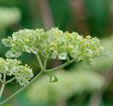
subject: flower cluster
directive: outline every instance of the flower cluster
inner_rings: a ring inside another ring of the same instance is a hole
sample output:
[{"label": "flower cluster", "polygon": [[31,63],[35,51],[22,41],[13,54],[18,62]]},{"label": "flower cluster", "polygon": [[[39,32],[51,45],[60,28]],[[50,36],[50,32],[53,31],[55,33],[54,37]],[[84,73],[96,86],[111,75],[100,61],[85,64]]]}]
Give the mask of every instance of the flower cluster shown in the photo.
[{"label": "flower cluster", "polygon": [[3,39],[2,41],[4,45],[5,43],[5,46],[10,47],[11,47],[13,48],[6,53],[6,57],[10,58],[11,57],[18,57],[20,56],[22,51],[29,53],[31,53],[31,52],[35,54],[37,54],[38,50],[37,46],[39,45],[40,37],[44,32],[43,33],[43,29],[39,29],[33,30],[26,29],[24,30],[20,30],[19,32],[13,33],[12,37],[8,37],[8,39]]},{"label": "flower cluster", "polygon": [[3,74],[4,75],[11,76],[15,77],[16,81],[19,82],[20,85],[22,86],[28,83],[29,83],[29,81],[33,76],[32,69],[29,69],[31,68],[27,65],[23,66],[24,65],[19,65],[22,63],[19,61],[16,60],[18,59],[6,59],[6,60],[2,58],[0,58],[0,75]]},{"label": "flower cluster", "polygon": [[44,31],[40,29],[32,30],[24,29],[26,30],[20,30],[20,31],[13,34],[12,37],[8,37],[8,39],[3,39],[3,43],[6,47],[7,46],[11,47],[11,51],[10,49],[6,54],[7,57],[16,57],[20,56],[22,51],[37,54],[39,50],[41,52],[46,56],[50,58],[48,59],[56,59],[56,58],[60,60],[66,60],[70,58],[74,58],[77,60],[75,61],[85,60],[89,63],[92,63],[92,58],[96,56],[100,56],[103,55],[104,48],[101,46],[100,45],[100,41],[97,37],[91,38],[91,36],[86,36],[85,38],[77,33],[75,32],[69,33],[68,31],[64,32],[60,30],[57,28],[52,28],[51,30],[44,32]]},{"label": "flower cluster", "polygon": [[41,51],[43,52],[47,55],[53,59],[56,59],[57,58],[61,60],[65,60],[70,57],[72,58],[76,58],[76,61],[85,60],[89,62],[90,64],[92,61],[92,57],[103,55],[103,49],[105,49],[101,46],[100,45],[100,40],[95,37],[96,38],[91,38],[91,36],[86,36],[86,38],[83,38],[83,36],[80,36],[78,33],[74,32],[70,33],[66,31],[65,33],[57,28],[53,28],[49,31],[45,32],[43,36],[42,35],[42,40],[44,40],[40,43]]}]

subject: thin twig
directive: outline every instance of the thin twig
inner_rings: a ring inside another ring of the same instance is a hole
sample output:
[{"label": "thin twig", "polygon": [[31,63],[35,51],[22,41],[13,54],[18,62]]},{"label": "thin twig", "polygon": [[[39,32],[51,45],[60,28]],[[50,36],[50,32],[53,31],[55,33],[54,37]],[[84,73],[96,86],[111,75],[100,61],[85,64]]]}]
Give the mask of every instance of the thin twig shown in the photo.
[{"label": "thin twig", "polygon": [[38,54],[36,56],[38,61],[41,68],[42,71],[43,69],[43,67],[42,62]]},{"label": "thin twig", "polygon": [[2,102],[1,101],[0,106],[2,105],[13,98],[14,97],[16,96],[26,88],[27,88],[39,77],[42,73],[42,71],[40,71],[40,73],[36,76],[26,85],[13,94],[6,99]]},{"label": "thin twig", "polygon": [[48,58],[47,60],[47,56],[44,62],[44,72],[46,70],[47,62]]},{"label": "thin twig", "polygon": [[13,78],[7,81],[6,80],[6,84],[10,83],[15,80],[15,77],[13,77]]},{"label": "thin twig", "polygon": [[69,61],[68,61],[62,65],[61,65],[58,67],[52,69],[46,70],[45,71],[45,72],[49,72],[58,70],[63,68],[67,66],[76,60],[76,58],[73,59]]},{"label": "thin twig", "polygon": [[0,99],[1,99],[5,86],[6,75],[2,76],[5,77],[3,79],[4,83],[3,81],[2,86],[0,92]]},{"label": "thin twig", "polygon": [[6,99],[2,102],[1,101],[0,106],[10,100],[21,92],[26,88],[30,86],[43,72],[47,72],[59,70],[59,69],[63,68],[68,65],[75,61],[76,59],[75,58],[73,59],[68,62],[67,62],[60,66],[56,68],[48,70],[44,71],[46,70],[39,71],[41,72],[34,78],[29,82],[30,83],[26,85],[13,94]]}]

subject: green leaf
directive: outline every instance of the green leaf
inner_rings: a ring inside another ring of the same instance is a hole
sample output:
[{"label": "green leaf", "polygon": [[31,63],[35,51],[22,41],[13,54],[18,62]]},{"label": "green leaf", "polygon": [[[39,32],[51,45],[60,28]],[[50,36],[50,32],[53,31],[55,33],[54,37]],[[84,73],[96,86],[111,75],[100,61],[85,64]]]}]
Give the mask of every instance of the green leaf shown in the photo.
[{"label": "green leaf", "polygon": [[54,75],[50,75],[50,82],[57,82],[58,80],[58,78]]},{"label": "green leaf", "polygon": [[14,106],[10,104],[3,104],[5,105],[1,105],[4,106]]}]

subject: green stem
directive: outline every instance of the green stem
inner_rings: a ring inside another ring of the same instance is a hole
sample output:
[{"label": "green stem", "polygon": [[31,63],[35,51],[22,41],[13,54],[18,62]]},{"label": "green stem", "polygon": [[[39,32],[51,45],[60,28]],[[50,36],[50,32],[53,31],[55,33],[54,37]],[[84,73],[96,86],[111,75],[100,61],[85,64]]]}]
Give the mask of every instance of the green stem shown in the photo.
[{"label": "green stem", "polygon": [[41,68],[41,70],[43,70],[43,66],[40,58],[38,54],[36,56],[38,61]]},{"label": "green stem", "polygon": [[68,62],[67,62],[60,66],[56,68],[48,70],[44,71],[46,70],[40,71],[40,73],[36,76],[34,76],[36,77],[32,79],[29,83],[29,84],[26,85],[13,94],[6,99],[2,102],[1,101],[0,106],[8,101],[17,95],[21,92],[26,88],[30,86],[43,72],[43,71],[46,72],[55,71],[65,67],[66,66],[70,64],[76,60],[77,59],[73,59],[71,60]]},{"label": "green stem", "polygon": [[7,84],[15,80],[15,77],[13,77],[13,78],[7,81],[6,80],[6,84]]},{"label": "green stem", "polygon": [[0,106],[4,104],[5,103],[10,100],[21,92],[26,88],[27,88],[39,77],[42,73],[42,71],[40,71],[40,73],[36,76],[26,85],[13,94],[7,98],[2,102],[1,101]]},{"label": "green stem", "polygon": [[68,63],[70,60],[68,55],[67,58]]},{"label": "green stem", "polygon": [[45,58],[47,57],[40,51],[39,50],[39,54],[40,54]]},{"label": "green stem", "polygon": [[3,83],[2,79],[0,79],[0,82]]},{"label": "green stem", "polygon": [[45,72],[49,72],[58,70],[63,68],[67,66],[76,60],[75,58],[73,59],[69,61],[68,61],[62,65],[61,65],[58,67],[52,69],[46,70],[45,71]]},{"label": "green stem", "polygon": [[0,91],[0,100],[1,98],[5,87],[5,83],[3,83]]},{"label": "green stem", "polygon": [[44,63],[44,72],[45,72],[47,64],[47,58],[46,56]]},{"label": "green stem", "polygon": [[5,86],[6,75],[2,76],[4,77],[3,80],[2,86],[0,92],[0,99],[1,99]]}]

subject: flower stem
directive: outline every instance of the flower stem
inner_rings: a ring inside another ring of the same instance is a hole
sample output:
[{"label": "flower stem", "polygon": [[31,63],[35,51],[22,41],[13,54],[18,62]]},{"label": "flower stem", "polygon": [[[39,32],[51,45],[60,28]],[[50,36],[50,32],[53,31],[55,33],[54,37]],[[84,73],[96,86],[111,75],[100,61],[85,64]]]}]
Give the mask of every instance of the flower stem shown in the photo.
[{"label": "flower stem", "polygon": [[15,77],[13,77],[13,78],[7,81],[6,80],[6,84],[7,84],[15,80]]},{"label": "flower stem", "polygon": [[[40,73],[32,79],[29,83],[29,84],[26,85],[13,94],[6,99],[2,102],[1,101],[0,106],[10,100],[24,90],[24,89],[29,87],[43,72],[49,72],[58,70],[65,67],[66,66],[70,64],[76,60],[77,59],[73,59],[71,60],[68,62],[67,62],[60,66],[59,67],[48,70],[44,70],[40,71]],[[47,60],[46,59],[45,66],[46,67]]]},{"label": "flower stem", "polygon": [[46,56],[44,63],[44,70],[43,71],[45,72],[47,64],[47,58]]},{"label": "flower stem", "polygon": [[38,54],[36,56],[38,61],[41,68],[41,70],[43,70],[43,66],[40,58]]},{"label": "flower stem", "polygon": [[26,85],[13,94],[4,100],[4,101],[0,103],[0,106],[4,104],[5,103],[10,100],[21,92],[26,88],[27,88],[39,77],[42,73],[42,72],[41,70],[37,76],[36,76]]},{"label": "flower stem", "polygon": [[51,69],[43,71],[45,72],[49,72],[58,70],[63,68],[67,66],[76,60],[75,58],[73,59],[69,61],[68,61],[62,65],[61,65],[58,67]]},{"label": "flower stem", "polygon": [[3,81],[0,92],[0,99],[1,99],[5,86],[6,75],[2,76],[4,77],[3,80]]},{"label": "flower stem", "polygon": [[39,54],[40,54],[45,58],[47,57],[39,50]]}]

